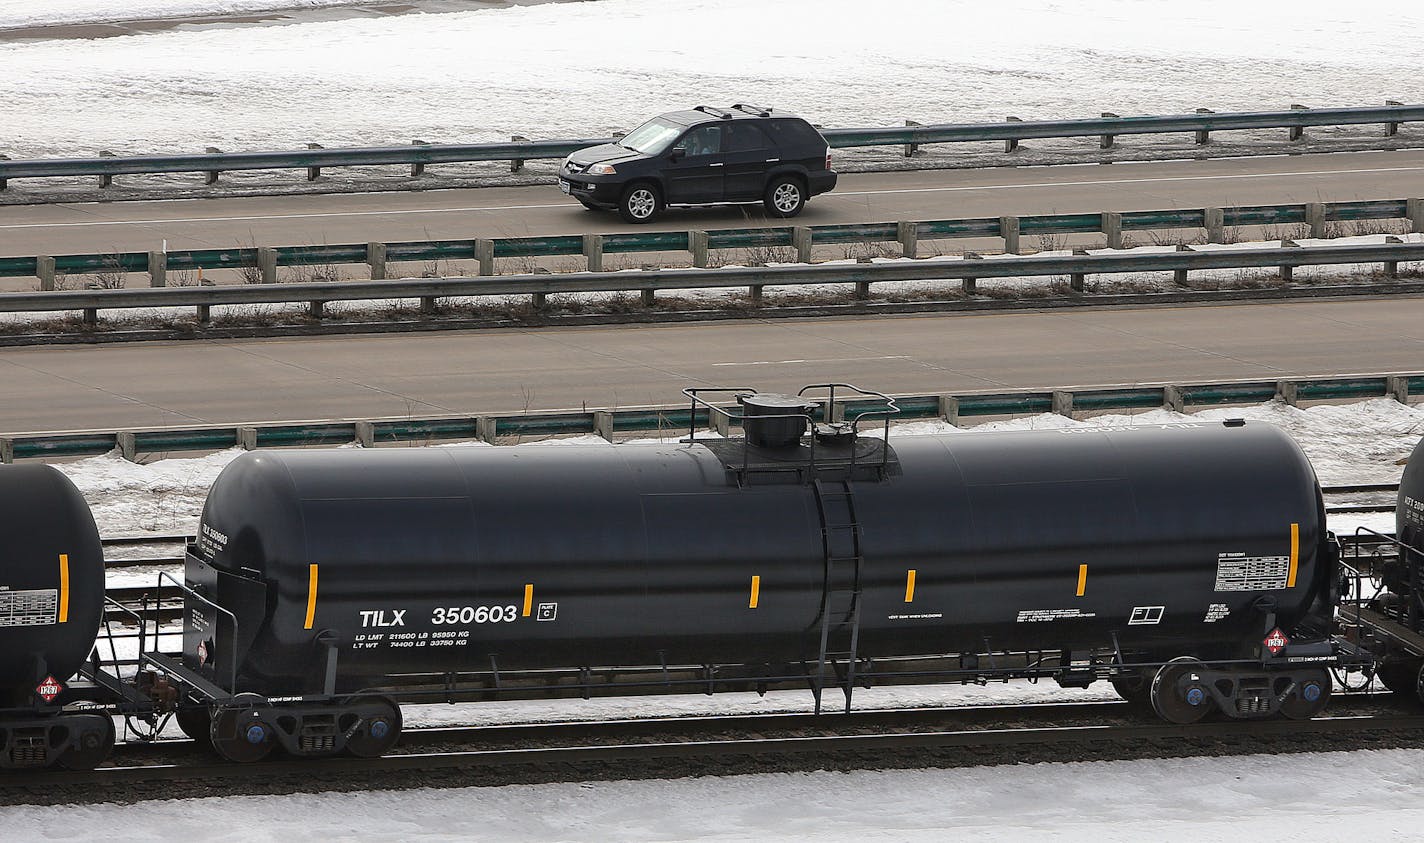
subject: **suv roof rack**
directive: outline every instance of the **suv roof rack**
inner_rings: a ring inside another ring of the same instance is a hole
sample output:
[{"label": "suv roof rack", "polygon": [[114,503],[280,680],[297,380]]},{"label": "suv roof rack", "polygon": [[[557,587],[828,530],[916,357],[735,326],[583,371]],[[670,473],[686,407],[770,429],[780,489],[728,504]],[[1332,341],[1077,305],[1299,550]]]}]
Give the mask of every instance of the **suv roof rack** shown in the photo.
[{"label": "suv roof rack", "polygon": [[731,112],[711,106],[699,105],[693,109],[723,119],[731,119],[735,116]]},{"label": "suv roof rack", "polygon": [[762,117],[770,117],[774,109],[769,107],[763,107],[749,104],[737,103],[732,106],[732,109],[755,116]]}]

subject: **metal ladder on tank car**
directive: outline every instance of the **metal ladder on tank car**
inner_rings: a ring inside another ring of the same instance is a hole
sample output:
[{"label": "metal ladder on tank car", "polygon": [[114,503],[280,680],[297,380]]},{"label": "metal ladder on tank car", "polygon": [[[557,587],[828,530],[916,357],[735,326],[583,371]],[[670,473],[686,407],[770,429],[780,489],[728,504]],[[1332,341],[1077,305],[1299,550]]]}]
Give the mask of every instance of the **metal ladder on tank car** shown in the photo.
[{"label": "metal ladder on tank car", "polygon": [[[832,683],[827,680],[835,676],[834,684],[842,687],[845,695],[845,711],[849,714],[855,675],[861,607],[861,573],[863,557],[861,549],[861,529],[856,518],[855,506],[849,479],[824,482],[818,479],[813,482],[822,523],[825,580],[820,618],[821,624],[818,662],[811,682],[815,701],[815,713],[821,713],[823,689]],[[844,662],[844,674],[839,667]]]}]

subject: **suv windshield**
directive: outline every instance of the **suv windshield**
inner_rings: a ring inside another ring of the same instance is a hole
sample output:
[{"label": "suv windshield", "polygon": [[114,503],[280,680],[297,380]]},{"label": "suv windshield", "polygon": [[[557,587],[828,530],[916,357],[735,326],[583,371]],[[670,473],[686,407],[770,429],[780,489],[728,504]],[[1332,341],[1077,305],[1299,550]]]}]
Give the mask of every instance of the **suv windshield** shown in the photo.
[{"label": "suv windshield", "polygon": [[660,119],[654,119],[644,123],[622,138],[619,143],[624,146],[645,154],[654,155],[661,153],[684,130],[686,126],[665,122]]}]

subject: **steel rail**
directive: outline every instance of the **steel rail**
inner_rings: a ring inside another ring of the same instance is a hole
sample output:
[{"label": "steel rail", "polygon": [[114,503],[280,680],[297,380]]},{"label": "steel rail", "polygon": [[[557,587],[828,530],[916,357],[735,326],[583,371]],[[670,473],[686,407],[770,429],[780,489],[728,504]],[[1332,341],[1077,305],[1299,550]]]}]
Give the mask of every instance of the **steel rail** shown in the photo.
[{"label": "steel rail", "polygon": [[[1309,736],[1411,735],[1424,732],[1424,715],[1348,715],[1307,720],[1219,721],[1182,726],[1167,724],[1054,726],[924,731],[865,734],[652,742],[393,754],[373,759],[290,759],[247,765],[224,763],[200,764],[159,764],[103,767],[91,772],[53,772],[40,779],[48,787],[91,785],[126,786],[142,782],[165,782],[260,779],[289,776],[326,783],[331,775],[466,770],[512,771],[533,766],[560,770],[562,776],[582,776],[589,765],[628,764],[627,777],[667,775],[648,761],[687,761],[737,758],[790,760],[822,757],[871,766],[883,764],[893,752],[953,749],[1117,744],[1138,747],[1161,741],[1174,741],[1174,752],[1201,741],[1213,743],[1280,738],[1288,739],[1271,748],[1283,751],[1316,751],[1318,747],[1302,745],[1298,738]],[[21,787],[32,788],[37,779],[27,776]],[[7,777],[0,777],[0,789],[10,784]],[[1208,745],[1206,755],[1217,748]]]},{"label": "steel rail", "polygon": [[[408,146],[156,155],[56,159],[0,160],[0,188],[8,179],[197,172],[214,174],[226,171],[307,168],[313,180],[321,168],[382,165],[426,165],[461,162],[514,161],[562,158],[579,149],[616,140],[616,138],[568,139],[471,144],[413,144]],[[822,129],[828,144],[836,148],[1058,138],[1225,131],[1277,128],[1302,129],[1306,127],[1375,124],[1386,125],[1392,135],[1402,123],[1424,121],[1424,106],[1400,104],[1380,107],[1301,109],[1270,111],[979,123],[939,124],[907,127]]]}]

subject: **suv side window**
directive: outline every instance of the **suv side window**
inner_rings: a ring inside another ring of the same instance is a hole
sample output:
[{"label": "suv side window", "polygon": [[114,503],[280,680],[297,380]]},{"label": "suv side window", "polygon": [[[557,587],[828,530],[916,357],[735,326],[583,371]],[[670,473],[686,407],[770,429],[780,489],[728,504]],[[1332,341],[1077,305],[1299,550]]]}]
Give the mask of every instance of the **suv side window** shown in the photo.
[{"label": "suv side window", "polygon": [[799,119],[774,119],[768,121],[768,125],[779,146],[784,149],[793,149],[799,152],[813,152],[827,146],[825,139],[808,123]]},{"label": "suv side window", "polygon": [[719,124],[707,124],[694,129],[685,135],[678,145],[684,147],[688,157],[695,157],[719,154],[722,149],[723,126]]},{"label": "suv side window", "polygon": [[750,122],[735,122],[728,126],[730,134],[727,151],[733,153],[754,151],[772,148],[773,144],[760,128]]}]

